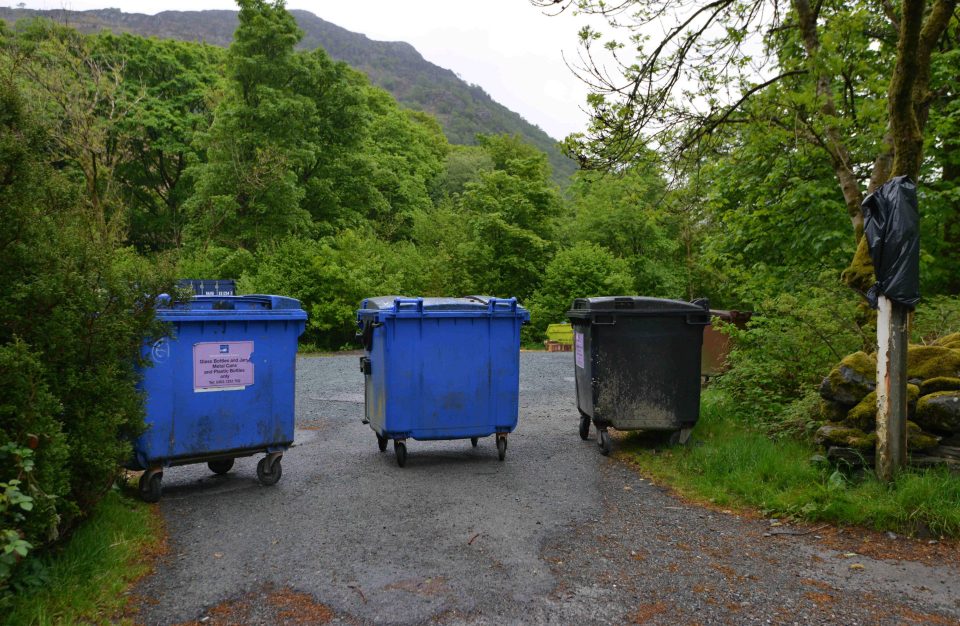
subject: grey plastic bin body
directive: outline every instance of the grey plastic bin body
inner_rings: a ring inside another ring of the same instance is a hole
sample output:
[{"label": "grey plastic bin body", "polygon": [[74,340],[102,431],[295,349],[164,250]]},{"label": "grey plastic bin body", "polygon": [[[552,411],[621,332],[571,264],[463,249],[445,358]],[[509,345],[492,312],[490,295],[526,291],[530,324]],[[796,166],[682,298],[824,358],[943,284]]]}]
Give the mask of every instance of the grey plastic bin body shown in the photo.
[{"label": "grey plastic bin body", "polygon": [[573,324],[575,372],[578,410],[600,429],[674,431],[693,428],[699,416],[701,353],[704,327],[711,322],[707,300],[690,302],[633,296],[576,299],[567,315]]}]

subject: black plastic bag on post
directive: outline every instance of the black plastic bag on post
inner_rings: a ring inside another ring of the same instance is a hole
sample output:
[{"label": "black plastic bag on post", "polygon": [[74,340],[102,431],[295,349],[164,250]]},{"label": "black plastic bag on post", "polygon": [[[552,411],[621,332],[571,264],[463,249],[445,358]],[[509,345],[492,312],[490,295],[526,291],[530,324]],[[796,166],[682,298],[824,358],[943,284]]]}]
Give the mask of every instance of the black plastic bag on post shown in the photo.
[{"label": "black plastic bag on post", "polygon": [[863,201],[861,208],[864,218],[864,230],[877,281],[867,292],[866,297],[871,307],[877,309],[879,296],[884,295],[889,299],[912,310],[920,300],[919,283],[919,263],[920,253],[919,230],[919,218],[916,185],[908,176],[899,176],[888,181]]}]

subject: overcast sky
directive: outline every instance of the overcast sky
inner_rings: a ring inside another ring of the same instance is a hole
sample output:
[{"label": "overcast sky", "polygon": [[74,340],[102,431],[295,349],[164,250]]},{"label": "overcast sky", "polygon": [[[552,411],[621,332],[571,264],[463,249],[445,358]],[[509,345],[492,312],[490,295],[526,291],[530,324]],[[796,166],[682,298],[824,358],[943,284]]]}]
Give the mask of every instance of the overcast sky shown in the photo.
[{"label": "overcast sky", "polygon": [[[584,19],[566,13],[552,18],[524,0],[287,0],[288,9],[305,9],[334,24],[377,40],[409,42],[430,62],[456,72],[463,80],[480,86],[497,101],[540,127],[557,140],[584,128],[587,118],[581,109],[586,98],[586,88],[565,66],[563,55],[573,61],[577,54],[577,31],[585,24]],[[144,0],[22,0],[27,8],[83,10],[112,7],[128,12],[153,14],[165,10],[237,9],[232,0],[167,0],[161,3]],[[1,5],[16,6],[20,0],[0,0]]]}]

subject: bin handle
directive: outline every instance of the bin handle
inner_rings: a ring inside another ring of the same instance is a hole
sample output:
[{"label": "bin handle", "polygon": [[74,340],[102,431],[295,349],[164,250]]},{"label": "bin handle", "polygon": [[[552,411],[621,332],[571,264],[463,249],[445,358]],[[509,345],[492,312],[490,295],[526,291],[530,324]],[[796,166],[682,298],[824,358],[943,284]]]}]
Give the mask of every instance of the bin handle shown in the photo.
[{"label": "bin handle", "polygon": [[592,324],[597,326],[602,325],[611,325],[611,326],[616,324],[616,317],[611,315],[603,315],[601,316],[595,316],[592,321]]},{"label": "bin handle", "polygon": [[505,308],[509,308],[510,312],[515,313],[517,309],[517,299],[513,297],[506,299],[499,299],[495,297],[491,297],[488,303],[490,313],[494,313],[497,307]]},{"label": "bin handle", "polygon": [[393,310],[395,313],[400,312],[402,307],[409,306],[414,306],[417,313],[423,313],[423,298],[396,298],[394,301],[394,305]]},{"label": "bin handle", "polygon": [[711,318],[709,314],[701,313],[694,313],[686,315],[686,323],[689,325],[703,325],[701,326],[711,325]]}]

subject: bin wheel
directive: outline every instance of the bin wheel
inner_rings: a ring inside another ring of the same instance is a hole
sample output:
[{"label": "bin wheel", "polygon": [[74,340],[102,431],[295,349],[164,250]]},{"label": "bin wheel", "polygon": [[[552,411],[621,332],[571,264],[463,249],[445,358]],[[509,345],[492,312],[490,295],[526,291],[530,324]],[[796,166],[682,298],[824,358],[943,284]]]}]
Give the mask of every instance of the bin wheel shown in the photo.
[{"label": "bin wheel", "polygon": [[224,459],[212,460],[207,463],[209,469],[215,474],[222,475],[227,473],[234,467],[234,461],[233,457],[228,459]]},{"label": "bin wheel", "polygon": [[388,442],[387,438],[377,434],[377,439],[378,445],[380,452],[385,452],[387,448]]},{"label": "bin wheel", "polygon": [[605,456],[609,455],[611,451],[611,439],[608,431],[604,429],[598,431],[598,436],[597,441],[600,448],[601,453]]},{"label": "bin wheel", "polygon": [[152,474],[148,473],[144,473],[140,478],[139,483],[139,494],[142,500],[149,503],[155,503],[160,500],[162,491],[162,472],[157,472]]},{"label": "bin wheel", "polygon": [[394,450],[396,457],[397,463],[399,467],[405,467],[407,458],[407,449],[404,441],[394,440]]},{"label": "bin wheel", "polygon": [[472,448],[473,446],[475,449],[478,445],[479,438],[477,437],[471,437],[470,439]]},{"label": "bin wheel", "polygon": [[257,469],[257,477],[259,482],[265,486],[270,486],[274,485],[280,480],[282,473],[281,459],[279,458],[273,461],[272,465],[269,465],[269,457],[264,457],[258,462]]},{"label": "bin wheel", "polygon": [[656,433],[654,441],[656,445],[667,447],[671,447],[675,446],[681,442],[682,432],[681,430],[672,430],[670,431],[660,432]]},{"label": "bin wheel", "polygon": [[579,430],[580,439],[584,440],[588,439],[591,422],[589,415],[581,415]]},{"label": "bin wheel", "polygon": [[497,437],[497,443],[498,457],[501,462],[505,459],[507,447],[507,437]]}]

